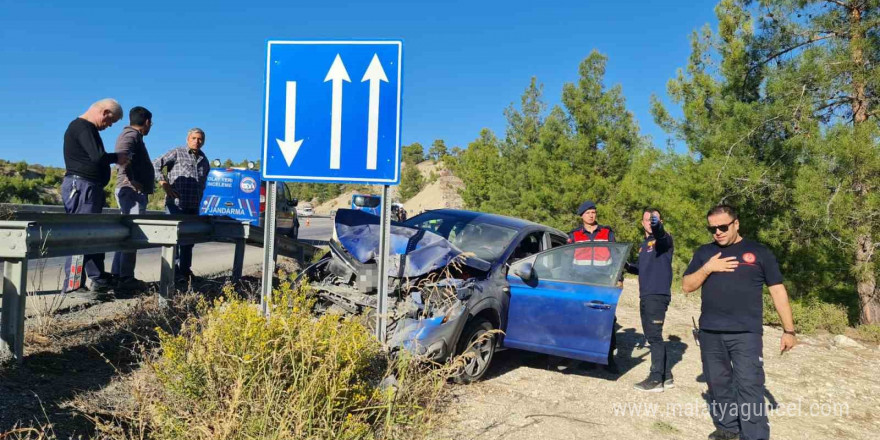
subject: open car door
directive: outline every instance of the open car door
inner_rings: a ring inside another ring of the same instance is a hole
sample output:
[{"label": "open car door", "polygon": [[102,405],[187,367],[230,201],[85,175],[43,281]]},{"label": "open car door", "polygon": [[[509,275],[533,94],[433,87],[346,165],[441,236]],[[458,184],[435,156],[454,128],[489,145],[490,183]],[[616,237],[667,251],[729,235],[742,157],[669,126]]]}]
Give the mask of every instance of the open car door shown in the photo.
[{"label": "open car door", "polygon": [[503,346],[603,364],[607,364],[607,358],[618,300],[622,290],[618,283],[631,246],[626,243],[592,242],[581,242],[554,248],[513,263],[507,275],[510,291],[507,327],[503,341]]}]

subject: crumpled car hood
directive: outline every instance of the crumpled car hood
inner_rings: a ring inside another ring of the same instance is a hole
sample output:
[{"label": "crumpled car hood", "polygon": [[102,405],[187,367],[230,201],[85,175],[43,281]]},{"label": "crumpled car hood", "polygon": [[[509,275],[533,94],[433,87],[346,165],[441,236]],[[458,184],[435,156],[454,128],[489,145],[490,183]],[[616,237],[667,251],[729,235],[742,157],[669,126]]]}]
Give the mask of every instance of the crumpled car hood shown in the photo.
[{"label": "crumpled car hood", "polygon": [[[404,264],[403,277],[416,277],[447,266],[457,258],[463,264],[475,269],[486,272],[490,269],[491,263],[473,256],[461,256],[463,252],[441,236],[429,231],[406,226],[396,222],[392,222],[390,234],[390,247],[389,252],[392,256],[400,255],[400,262]],[[334,237],[358,262],[365,263],[375,260],[379,253],[380,217],[358,210],[340,209],[335,214]],[[389,271],[389,275],[396,276],[400,275],[399,268],[392,267]]]}]

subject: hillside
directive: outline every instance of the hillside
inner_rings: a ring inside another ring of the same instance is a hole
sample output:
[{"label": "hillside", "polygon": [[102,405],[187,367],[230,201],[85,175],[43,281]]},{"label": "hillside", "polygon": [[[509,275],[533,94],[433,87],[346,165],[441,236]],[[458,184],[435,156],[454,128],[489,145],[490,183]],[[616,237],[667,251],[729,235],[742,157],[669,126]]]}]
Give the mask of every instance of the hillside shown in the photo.
[{"label": "hillside", "polygon": [[[428,160],[415,165],[427,183],[415,196],[404,202],[404,206],[410,216],[426,210],[444,208],[463,208],[463,202],[458,193],[464,184],[439,162],[435,162]],[[322,215],[326,215],[337,209],[350,207],[352,195],[363,191],[349,190],[336,197],[321,204],[316,205],[315,212]],[[392,201],[399,201],[398,186],[393,186],[390,191]],[[375,185],[369,187],[368,193],[381,194],[382,186]],[[403,164],[402,169],[407,165]]]},{"label": "hillside", "polygon": [[60,204],[60,184],[64,173],[64,169],[37,165],[30,165],[25,162],[11,162],[0,159],[0,203],[49,204]]}]

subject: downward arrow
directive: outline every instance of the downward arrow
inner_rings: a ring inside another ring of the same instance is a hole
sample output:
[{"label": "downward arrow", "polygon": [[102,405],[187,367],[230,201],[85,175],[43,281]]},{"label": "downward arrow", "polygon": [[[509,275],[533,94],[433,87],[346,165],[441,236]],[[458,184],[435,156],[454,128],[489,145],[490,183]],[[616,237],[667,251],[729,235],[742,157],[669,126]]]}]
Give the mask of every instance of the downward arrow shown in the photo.
[{"label": "downward arrow", "polygon": [[291,165],[303,141],[301,140],[295,140],[296,93],[296,81],[288,81],[286,84],[286,97],[285,120],[285,131],[284,135],[287,140],[277,139],[276,140],[288,165]]},{"label": "downward arrow", "polygon": [[330,152],[330,169],[340,169],[342,110],[342,81],[352,82],[338,53],[326,76],[324,82],[332,81],[331,131]]},{"label": "downward arrow", "polygon": [[366,168],[372,170],[377,169],[378,118],[379,120],[379,103],[380,81],[389,82],[376,53],[374,56],[361,82],[370,81],[369,107],[368,130],[367,159],[367,163]]}]

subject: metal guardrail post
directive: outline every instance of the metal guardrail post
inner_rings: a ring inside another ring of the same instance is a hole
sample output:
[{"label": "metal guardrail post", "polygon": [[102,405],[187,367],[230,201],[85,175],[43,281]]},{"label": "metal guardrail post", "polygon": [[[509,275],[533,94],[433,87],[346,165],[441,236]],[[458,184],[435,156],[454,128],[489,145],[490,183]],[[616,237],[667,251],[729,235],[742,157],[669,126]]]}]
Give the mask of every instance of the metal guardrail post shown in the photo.
[{"label": "metal guardrail post", "polygon": [[235,246],[233,262],[232,277],[233,283],[241,279],[243,271],[246,242],[246,238],[239,238],[234,240]]},{"label": "metal guardrail post", "polygon": [[177,250],[177,246],[172,245],[170,246],[163,246],[161,252],[160,284],[159,288],[160,304],[166,306],[168,302],[174,294],[175,286],[175,262]]},{"label": "metal guardrail post", "polygon": [[6,361],[13,358],[19,363],[23,361],[24,328],[27,293],[26,289],[27,273],[27,259],[3,261],[2,318],[2,327],[0,327],[0,361]]}]

